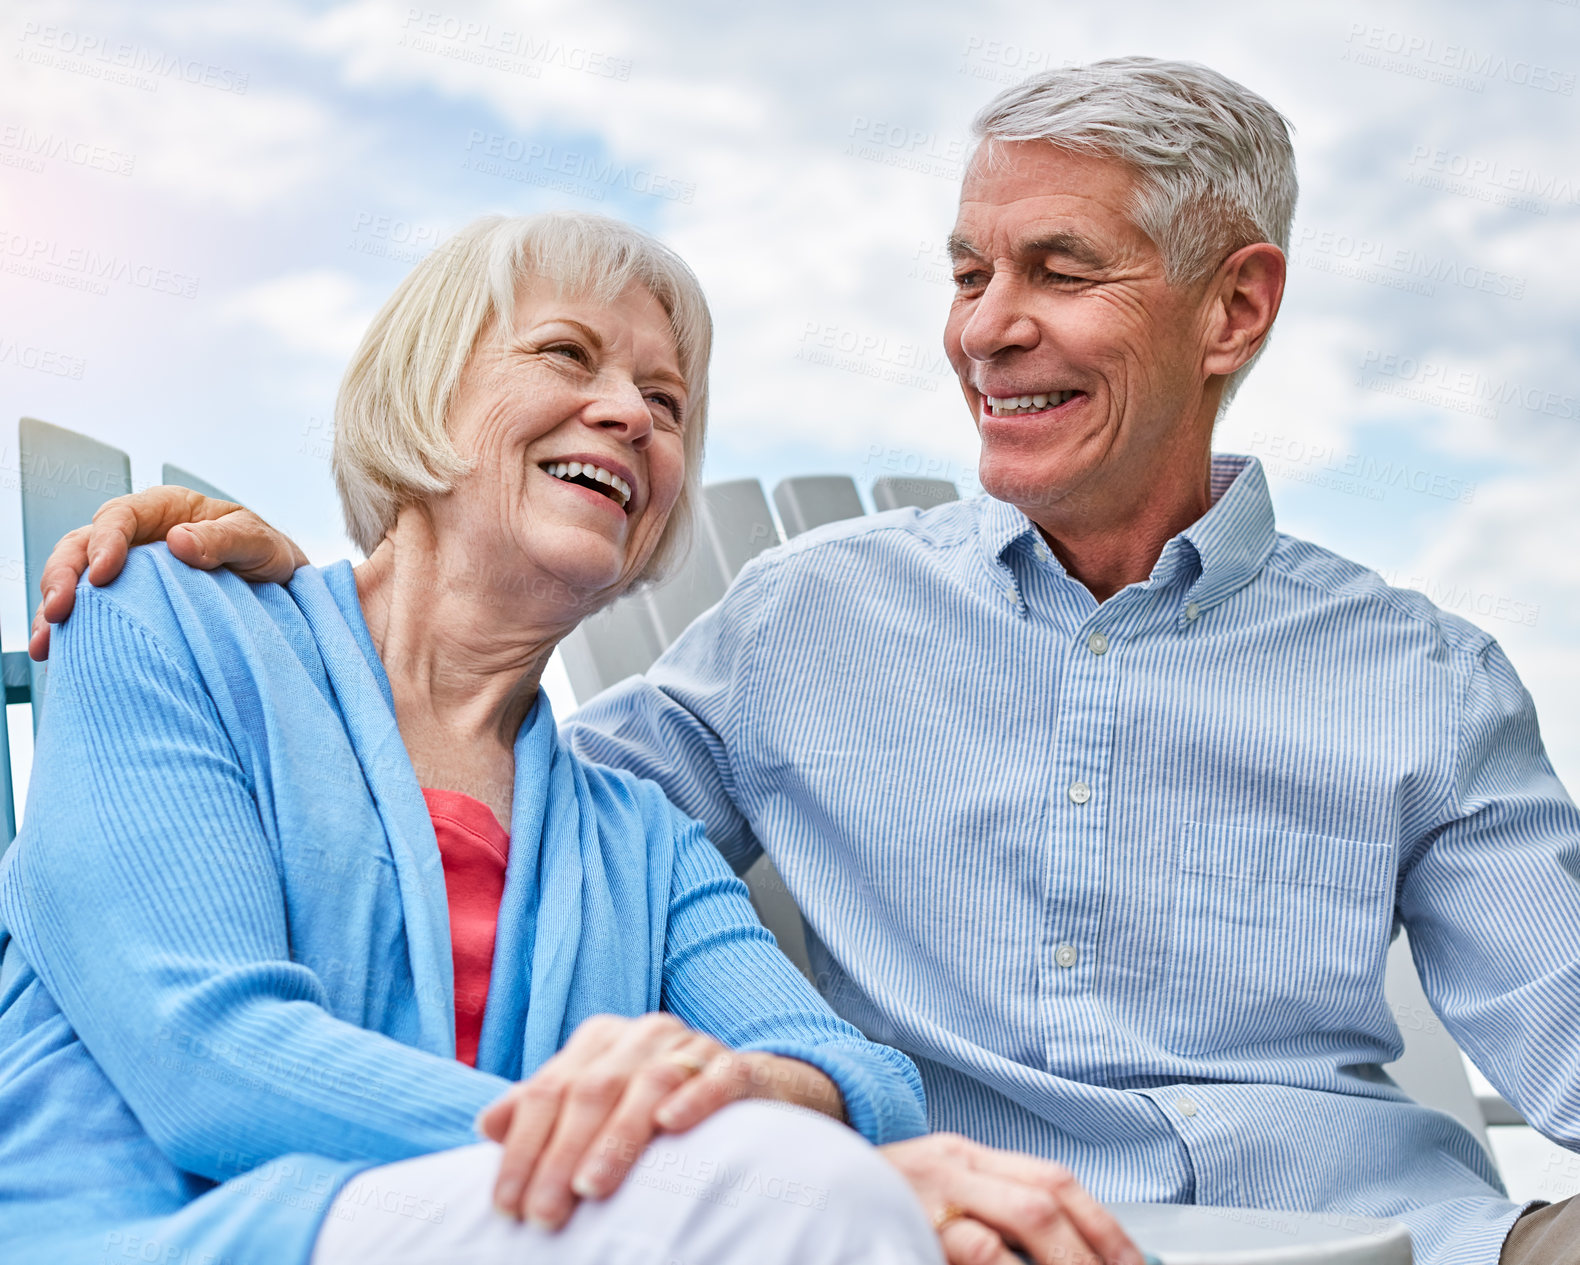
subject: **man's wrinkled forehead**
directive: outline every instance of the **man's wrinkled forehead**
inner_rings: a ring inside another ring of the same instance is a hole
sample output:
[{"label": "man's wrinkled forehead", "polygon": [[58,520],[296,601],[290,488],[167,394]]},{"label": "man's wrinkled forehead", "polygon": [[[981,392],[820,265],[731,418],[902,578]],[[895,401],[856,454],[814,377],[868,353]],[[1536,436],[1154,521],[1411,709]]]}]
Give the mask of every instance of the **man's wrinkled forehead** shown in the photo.
[{"label": "man's wrinkled forehead", "polygon": [[1127,163],[1108,155],[1057,148],[1047,142],[994,142],[990,137],[974,154],[963,181],[959,212],[949,242],[950,256],[982,255],[1005,221],[1006,209],[1024,203],[1028,218],[1014,235],[1023,247],[1029,245],[1095,266],[1119,241],[1140,233],[1131,212],[1135,173]]}]

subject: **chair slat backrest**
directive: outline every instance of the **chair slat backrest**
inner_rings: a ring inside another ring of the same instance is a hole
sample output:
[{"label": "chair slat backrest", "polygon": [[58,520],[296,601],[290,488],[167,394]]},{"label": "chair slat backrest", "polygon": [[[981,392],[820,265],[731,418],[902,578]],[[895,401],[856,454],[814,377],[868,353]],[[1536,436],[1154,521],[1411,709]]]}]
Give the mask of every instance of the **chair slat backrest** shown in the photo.
[{"label": "chair slat backrest", "polygon": [[780,534],[761,484],[756,478],[711,483],[703,488],[705,533],[713,547],[724,575],[731,582],[746,563],[767,549],[780,543]]},{"label": "chair slat backrest", "polygon": [[747,479],[704,485],[697,519],[696,536],[686,565],[670,582],[649,592],[648,599],[663,648],[667,648],[699,615],[717,602],[746,562],[781,540],[759,480]]},{"label": "chair slat backrest", "polygon": [[848,475],[831,476],[809,476],[786,479],[775,487],[773,497],[786,537],[790,538],[827,523],[860,516],[865,512],[854,482]]},{"label": "chair slat backrest", "polygon": [[696,617],[717,602],[744,563],[781,539],[759,482],[753,479],[704,485],[692,553],[676,576],[659,588],[626,597],[579,626],[561,644],[561,655],[579,704],[628,676],[645,671]]},{"label": "chair slat backrest", "polygon": [[647,592],[644,596],[661,648],[667,648],[696,617],[713,605],[722,597],[728,585],[728,580],[707,535],[700,513],[696,536],[691,551],[677,572],[664,584]]},{"label": "chair slat backrest", "polygon": [[236,499],[205,480],[176,465],[167,462],[162,465],[161,482],[166,485],[181,486],[218,500],[236,501]]},{"label": "chair slat backrest", "polygon": [[872,498],[877,512],[883,512],[906,507],[915,507],[924,510],[958,500],[959,494],[953,483],[947,480],[904,476],[896,477],[886,476],[875,480],[872,490]]},{"label": "chair slat backrest", "polygon": [[646,671],[663,649],[648,605],[640,594],[623,598],[585,620],[560,643],[559,649],[577,701],[582,704],[598,693],[626,677]]},{"label": "chair slat backrest", "polygon": [[[130,461],[125,452],[81,434],[31,418],[22,418],[19,427],[26,606],[30,623],[40,601],[39,584],[42,568],[55,544],[67,533],[89,522],[104,501],[131,491]],[[35,733],[41,717],[47,679],[47,664],[32,664],[31,687],[32,715]]]}]

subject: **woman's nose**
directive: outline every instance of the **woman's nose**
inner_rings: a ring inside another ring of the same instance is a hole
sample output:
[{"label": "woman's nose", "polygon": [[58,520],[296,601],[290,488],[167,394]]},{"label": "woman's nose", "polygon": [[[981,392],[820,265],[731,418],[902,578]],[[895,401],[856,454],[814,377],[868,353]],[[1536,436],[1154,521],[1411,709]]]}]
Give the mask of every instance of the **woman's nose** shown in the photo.
[{"label": "woman's nose", "polygon": [[648,403],[634,382],[614,383],[600,398],[588,416],[589,424],[617,433],[635,446],[642,447],[651,436],[653,421]]}]

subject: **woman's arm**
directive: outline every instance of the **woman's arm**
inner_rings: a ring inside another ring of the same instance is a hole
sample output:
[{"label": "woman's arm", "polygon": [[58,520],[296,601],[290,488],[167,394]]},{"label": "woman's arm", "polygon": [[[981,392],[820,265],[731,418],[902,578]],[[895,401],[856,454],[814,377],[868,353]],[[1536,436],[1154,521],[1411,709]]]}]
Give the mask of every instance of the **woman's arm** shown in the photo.
[{"label": "woman's arm", "polygon": [[24,830],[9,854],[1,896],[4,920],[79,1037],[164,1153],[181,1168],[216,1179],[228,1176],[226,1156],[269,1157],[301,1150],[339,1159],[390,1161],[474,1141],[473,1118],[510,1083],[332,1017],[321,980],[291,957],[281,873],[262,826],[255,794],[186,649],[157,639],[124,608],[117,592],[82,585],[72,618],[58,629]]},{"label": "woman's arm", "polygon": [[875,1144],[904,1140],[926,1131],[925,1104],[919,1073],[907,1057],[891,1047],[875,1043],[836,1015],[780,950],[753,910],[746,885],[734,875],[698,824],[673,809],[677,824],[677,850],[664,973],[663,1007],[697,1029],[740,1051],[760,1051],[787,1057],[821,1070],[838,1088],[849,1124]]},{"label": "woman's arm", "polygon": [[562,1050],[482,1116],[481,1130],[506,1147],[495,1186],[495,1203],[505,1212],[554,1229],[566,1222],[580,1197],[602,1198],[615,1190],[657,1132],[684,1132],[730,1102],[751,1098],[778,1100],[844,1118],[875,1143],[909,1138],[926,1130],[920,1078],[908,1058],[893,1049],[873,1044],[834,1014],[781,953],[751,907],[747,892],[694,821],[675,810],[650,783],[641,788],[650,812],[671,814],[678,835],[663,970],[663,1013],[633,1019],[602,1015],[585,1021]]}]

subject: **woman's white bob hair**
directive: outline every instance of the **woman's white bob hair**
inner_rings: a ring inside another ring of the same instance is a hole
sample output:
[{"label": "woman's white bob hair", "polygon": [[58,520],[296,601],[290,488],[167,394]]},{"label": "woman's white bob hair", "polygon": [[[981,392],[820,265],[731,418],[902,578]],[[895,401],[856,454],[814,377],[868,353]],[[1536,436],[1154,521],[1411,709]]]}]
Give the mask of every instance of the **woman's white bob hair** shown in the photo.
[{"label": "woman's white bob hair", "polygon": [[554,294],[612,302],[634,284],[648,291],[667,313],[688,395],[684,436],[685,475],[682,491],[640,580],[660,579],[680,561],[689,546],[705,438],[712,323],[706,300],[694,274],[673,251],[632,225],[594,214],[558,212],[528,217],[484,216],[459,231],[414,268],[371,322],[345,373],[336,402],[332,466],[348,533],[364,554],[371,554],[393,526],[401,507],[446,493],[469,468],[449,439],[448,414],[467,362],[484,336],[509,337],[518,296],[524,287],[549,287]]}]

